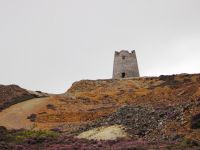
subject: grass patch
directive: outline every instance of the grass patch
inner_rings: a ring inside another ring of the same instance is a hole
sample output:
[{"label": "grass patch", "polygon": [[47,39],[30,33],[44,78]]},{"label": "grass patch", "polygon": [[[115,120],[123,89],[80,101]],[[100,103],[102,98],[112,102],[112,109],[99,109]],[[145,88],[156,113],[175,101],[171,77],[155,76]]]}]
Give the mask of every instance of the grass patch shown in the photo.
[{"label": "grass patch", "polygon": [[52,131],[37,131],[27,130],[23,130],[25,131],[20,131],[13,133],[8,134],[6,138],[8,141],[13,142],[21,142],[25,140],[25,139],[34,138],[55,138],[59,136],[59,133]]}]

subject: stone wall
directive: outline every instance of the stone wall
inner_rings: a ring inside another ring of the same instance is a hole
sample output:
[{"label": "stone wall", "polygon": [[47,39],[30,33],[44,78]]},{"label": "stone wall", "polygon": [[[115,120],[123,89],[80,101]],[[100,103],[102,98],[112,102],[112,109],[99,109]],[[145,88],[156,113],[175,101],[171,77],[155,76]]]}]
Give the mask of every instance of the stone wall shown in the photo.
[{"label": "stone wall", "polygon": [[114,62],[113,75],[113,79],[125,78],[134,77],[138,77],[140,76],[139,73],[138,65],[135,51],[129,52],[125,50],[123,50],[119,52],[115,52]]}]

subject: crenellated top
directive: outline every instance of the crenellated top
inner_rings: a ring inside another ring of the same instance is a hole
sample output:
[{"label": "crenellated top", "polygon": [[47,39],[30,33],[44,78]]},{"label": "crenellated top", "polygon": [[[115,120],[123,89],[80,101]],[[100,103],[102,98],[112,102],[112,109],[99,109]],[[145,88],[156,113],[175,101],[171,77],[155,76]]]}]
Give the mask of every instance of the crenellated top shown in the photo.
[{"label": "crenellated top", "polygon": [[120,50],[122,51],[117,52],[119,51],[115,51],[115,55],[125,55],[128,54],[126,55],[134,54],[135,56],[135,50],[133,50],[130,52],[127,50]]}]

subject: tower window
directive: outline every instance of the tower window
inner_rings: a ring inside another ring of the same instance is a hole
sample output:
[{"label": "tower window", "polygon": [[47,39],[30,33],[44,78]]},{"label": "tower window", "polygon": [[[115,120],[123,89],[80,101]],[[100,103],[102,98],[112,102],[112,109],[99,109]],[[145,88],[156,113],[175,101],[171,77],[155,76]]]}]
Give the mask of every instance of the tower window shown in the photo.
[{"label": "tower window", "polygon": [[123,61],[125,58],[125,56],[122,56]]},{"label": "tower window", "polygon": [[122,73],[121,76],[123,78],[125,78],[126,74],[124,73]]}]

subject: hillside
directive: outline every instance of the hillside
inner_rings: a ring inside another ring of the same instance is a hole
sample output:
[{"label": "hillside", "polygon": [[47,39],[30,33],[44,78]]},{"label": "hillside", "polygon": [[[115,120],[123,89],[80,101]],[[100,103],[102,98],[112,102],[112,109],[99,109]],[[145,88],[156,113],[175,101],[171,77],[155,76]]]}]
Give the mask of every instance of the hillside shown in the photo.
[{"label": "hillside", "polygon": [[0,111],[2,111],[2,110],[7,108],[15,104],[31,99],[36,98],[49,96],[48,95],[47,93],[43,93],[39,91],[30,91],[22,88],[16,85],[0,85]]},{"label": "hillside", "polygon": [[[153,149],[196,149],[200,148],[200,74],[181,74],[177,75],[154,77],[130,78],[118,80],[86,80],[75,82],[69,90],[64,94],[37,99],[33,99],[13,105],[6,109],[0,112],[0,126],[4,126],[10,130],[5,133],[14,134],[10,129],[18,129],[23,128],[31,130],[52,130],[60,135],[54,139],[46,138],[49,140],[42,140],[43,148],[48,149],[55,149],[68,148],[75,149],[78,143],[80,149],[121,149],[136,148],[147,149],[150,147]],[[37,136],[33,138],[36,144],[27,143],[27,139],[21,143],[21,147],[29,145],[33,150],[38,148]],[[13,123],[13,120],[8,118],[16,118],[22,122]],[[94,140],[104,140],[99,142]],[[21,113],[17,112],[20,108]],[[23,126],[26,121],[27,125]]]}]

